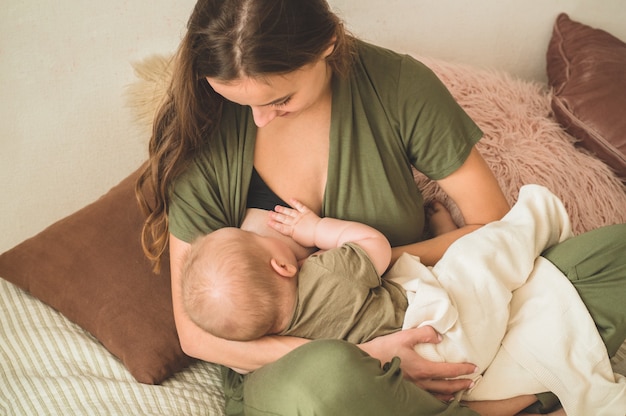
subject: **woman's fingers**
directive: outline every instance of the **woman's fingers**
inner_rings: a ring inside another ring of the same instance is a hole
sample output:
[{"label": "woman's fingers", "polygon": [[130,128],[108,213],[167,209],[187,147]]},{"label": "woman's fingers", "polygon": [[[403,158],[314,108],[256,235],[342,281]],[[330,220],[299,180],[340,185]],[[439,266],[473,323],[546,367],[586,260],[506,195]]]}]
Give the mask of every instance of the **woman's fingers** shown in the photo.
[{"label": "woman's fingers", "polygon": [[441,337],[433,327],[429,325],[426,325],[421,327],[413,328],[406,329],[402,331],[405,335],[407,337],[406,342],[411,345],[415,345],[421,343],[438,343],[441,341]]},{"label": "woman's fingers", "polygon": [[470,388],[473,380],[462,378],[456,378],[477,372],[476,365],[469,363],[456,363],[434,362],[425,359],[414,351],[415,345],[422,343],[439,343],[441,339],[440,335],[430,326],[403,330],[397,335],[406,337],[403,342],[412,351],[403,353],[402,367],[405,372],[405,376],[415,384],[443,400],[449,400],[459,391]]},{"label": "woman's fingers", "polygon": [[441,400],[447,401],[450,400],[460,391],[466,390],[472,387],[473,380],[465,378],[455,378],[466,375],[474,372],[475,366],[471,364],[439,363],[426,362],[422,364],[421,369],[422,375],[418,378],[412,380],[417,386],[429,392]]},{"label": "woman's fingers", "polygon": [[472,384],[472,380],[466,379],[447,380],[443,379],[430,379],[432,380],[423,379],[414,383],[419,387],[429,392],[438,398],[445,401],[449,400],[455,397],[455,394],[461,391],[469,389]]},{"label": "woman's fingers", "polygon": [[[427,380],[447,380],[475,373],[478,369],[474,364],[468,363],[457,363],[435,362],[425,360],[420,370],[420,379]],[[466,384],[465,381],[457,384]]]}]

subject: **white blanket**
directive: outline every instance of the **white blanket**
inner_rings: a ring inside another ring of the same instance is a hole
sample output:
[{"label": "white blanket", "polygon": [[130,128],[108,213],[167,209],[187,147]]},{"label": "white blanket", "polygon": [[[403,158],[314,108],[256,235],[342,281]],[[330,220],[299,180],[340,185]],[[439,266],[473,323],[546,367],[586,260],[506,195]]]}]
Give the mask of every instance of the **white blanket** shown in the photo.
[{"label": "white blanket", "polygon": [[433,268],[424,267],[418,258],[405,253],[385,276],[405,286],[409,300],[403,328],[431,325],[444,336],[440,344],[418,344],[415,349],[420,355],[433,361],[471,362],[477,365],[480,373],[471,376],[476,382],[472,390],[464,393],[464,400],[493,400],[550,391],[557,395],[568,415],[626,415],[626,378],[613,373],[606,349],[588,312],[571,283],[551,262],[539,256],[543,250],[572,236],[567,213],[560,200],[545,188],[537,185],[526,185],[521,188],[517,203],[503,219],[489,224],[455,242]]}]

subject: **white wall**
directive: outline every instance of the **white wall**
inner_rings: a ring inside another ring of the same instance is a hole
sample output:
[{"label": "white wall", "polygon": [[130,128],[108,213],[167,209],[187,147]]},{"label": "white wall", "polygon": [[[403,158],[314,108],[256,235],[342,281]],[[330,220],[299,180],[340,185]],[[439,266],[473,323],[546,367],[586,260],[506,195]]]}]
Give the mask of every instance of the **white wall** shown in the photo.
[{"label": "white wall", "polygon": [[[137,167],[146,158],[146,140],[132,123],[123,99],[124,87],[135,79],[130,63],[153,53],[171,53],[176,47],[195,0],[110,0],[103,2],[76,0],[4,0],[0,12],[0,253],[95,199]],[[346,21],[353,32],[363,38],[395,49],[508,70],[527,79],[544,80],[545,50],[555,16],[561,11],[568,11],[572,18],[605,29],[626,40],[626,2],[622,0],[426,0],[330,0],[331,4]]]},{"label": "white wall", "polygon": [[123,88],[135,79],[130,63],[154,52],[168,53],[176,48],[195,0],[119,0],[97,1],[69,0],[3,0],[0,14],[0,253],[95,199],[137,167],[145,159],[147,138],[140,136],[131,121],[123,100]]},{"label": "white wall", "polygon": [[626,41],[626,0],[489,0],[330,0],[330,2],[347,23],[350,30],[360,37],[393,49],[509,71],[525,79],[545,80],[545,54],[555,18],[561,12],[566,12],[573,19],[594,27],[599,27]]}]

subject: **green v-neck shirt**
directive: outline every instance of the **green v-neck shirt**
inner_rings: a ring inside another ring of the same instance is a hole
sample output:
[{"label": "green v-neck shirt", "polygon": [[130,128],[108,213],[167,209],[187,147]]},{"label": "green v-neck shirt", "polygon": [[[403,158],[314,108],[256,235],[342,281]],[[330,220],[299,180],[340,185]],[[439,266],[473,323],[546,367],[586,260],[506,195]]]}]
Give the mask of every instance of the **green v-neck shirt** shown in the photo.
[{"label": "green v-neck shirt", "polygon": [[[444,178],[459,168],[468,156],[472,147],[482,136],[482,132],[457,103],[433,72],[414,58],[363,42],[358,40],[358,56],[352,71],[347,78],[335,78],[332,82],[332,104],[328,174],[321,215],[366,223],[384,233],[393,246],[413,243],[422,240],[424,224],[423,197],[415,185],[411,165],[433,180]],[[250,109],[226,101],[219,127],[195,156],[187,170],[175,181],[170,193],[169,220],[170,233],[186,242],[225,226],[241,226],[246,210],[246,202],[253,165],[256,129]]]}]

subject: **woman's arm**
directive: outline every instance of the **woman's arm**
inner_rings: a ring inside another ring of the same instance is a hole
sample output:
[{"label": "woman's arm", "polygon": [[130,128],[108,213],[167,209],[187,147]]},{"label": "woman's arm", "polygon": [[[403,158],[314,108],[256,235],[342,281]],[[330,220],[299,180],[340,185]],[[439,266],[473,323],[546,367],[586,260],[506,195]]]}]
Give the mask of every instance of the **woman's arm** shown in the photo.
[{"label": "woman's arm", "polygon": [[482,416],[507,416],[518,415],[523,410],[537,401],[536,395],[525,395],[501,400],[485,401],[463,402],[469,407],[474,410]]},{"label": "woman's arm", "polygon": [[466,225],[458,229],[425,241],[405,246],[394,247],[392,255],[392,263],[403,253],[407,252],[420,257],[421,261],[426,265],[434,265],[452,243],[462,236],[490,222],[501,219],[508,211],[510,207],[494,175],[476,148],[474,147],[461,167],[445,178],[438,181],[439,186],[448,194],[457,205],[463,216]]},{"label": "woman's arm", "polygon": [[182,260],[190,245],[170,234],[170,261],[173,307],[175,322],[182,349],[188,355],[199,359],[224,365],[236,369],[241,372],[247,372],[255,370],[268,363],[275,361],[290,351],[307,342],[309,340],[292,337],[280,336],[267,336],[255,341],[245,342],[230,341],[215,337],[195,325],[188,317],[183,308],[180,291],[181,272]]}]

